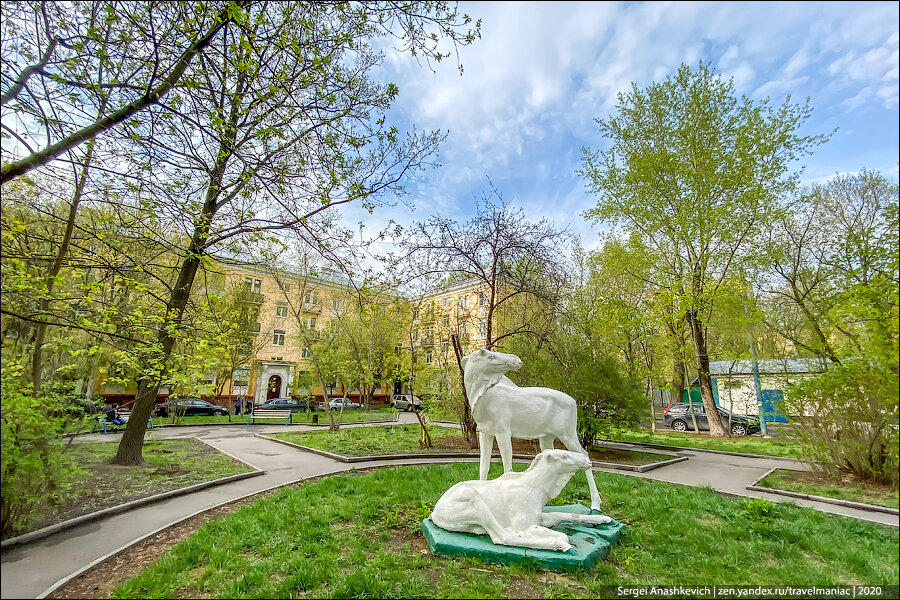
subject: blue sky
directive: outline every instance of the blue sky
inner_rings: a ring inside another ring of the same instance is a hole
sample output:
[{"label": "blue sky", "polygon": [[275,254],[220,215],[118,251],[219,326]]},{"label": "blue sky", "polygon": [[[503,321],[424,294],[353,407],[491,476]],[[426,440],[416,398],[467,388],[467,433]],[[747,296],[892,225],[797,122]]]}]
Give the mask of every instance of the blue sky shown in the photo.
[{"label": "blue sky", "polygon": [[584,221],[580,214],[594,204],[578,174],[582,145],[595,149],[605,145],[593,119],[612,115],[618,94],[635,82],[640,88],[673,74],[682,61],[695,66],[699,60],[708,61],[726,77],[733,77],[737,92],[758,100],[769,97],[778,105],[788,93],[798,102],[809,96],[814,112],[803,132],[822,133],[839,128],[831,140],[802,162],[804,182],[823,181],[837,173],[855,172],[864,167],[898,178],[898,2],[689,3],[685,2],[611,3],[461,2],[461,10],[482,21],[482,38],[459,53],[465,71],[461,77],[453,64],[441,63],[433,72],[406,55],[390,51],[379,78],[397,83],[401,92],[390,116],[400,127],[450,130],[448,139],[441,149],[441,166],[408,185],[414,212],[401,205],[377,209],[373,217],[349,210],[343,220],[357,232],[359,220],[366,220],[365,235],[392,219],[402,224],[436,213],[464,220],[474,212],[474,198],[486,190],[489,176],[507,198],[536,220],[545,216],[581,235],[585,247],[597,248],[600,228]]}]

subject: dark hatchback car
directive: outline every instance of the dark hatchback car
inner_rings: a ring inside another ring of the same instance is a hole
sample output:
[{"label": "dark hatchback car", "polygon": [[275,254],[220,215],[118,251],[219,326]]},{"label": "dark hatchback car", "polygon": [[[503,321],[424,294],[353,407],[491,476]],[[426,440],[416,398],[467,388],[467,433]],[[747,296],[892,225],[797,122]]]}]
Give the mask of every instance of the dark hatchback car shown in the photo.
[{"label": "dark hatchback car", "polygon": [[[666,426],[678,431],[694,431],[690,410],[690,402],[671,404],[667,407],[664,416],[664,422]],[[731,434],[736,435],[747,435],[762,431],[758,418],[732,413],[731,418]],[[697,403],[693,403],[694,414],[696,418],[697,426],[700,431],[709,431],[709,425],[704,405]],[[729,410],[718,408],[723,424],[727,427],[729,416]]]},{"label": "dark hatchback car", "polygon": [[293,412],[306,412],[311,410],[309,404],[306,402],[287,397],[283,397],[281,398],[274,398],[259,406],[256,408],[263,409],[291,410]]},{"label": "dark hatchback car", "polygon": [[204,416],[229,415],[228,409],[197,398],[185,398],[176,400],[169,401],[163,404],[157,405],[157,414],[161,417],[167,417],[171,413],[175,413],[185,416]]}]

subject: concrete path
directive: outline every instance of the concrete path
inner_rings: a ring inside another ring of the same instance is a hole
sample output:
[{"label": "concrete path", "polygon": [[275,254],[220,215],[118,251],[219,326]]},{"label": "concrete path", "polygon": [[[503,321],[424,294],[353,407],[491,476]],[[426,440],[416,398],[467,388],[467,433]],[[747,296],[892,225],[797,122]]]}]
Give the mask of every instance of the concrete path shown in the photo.
[{"label": "concrete path", "polygon": [[[47,594],[65,580],[116,553],[135,542],[197,513],[248,495],[312,477],[336,473],[351,469],[393,465],[454,462],[460,459],[406,459],[349,464],[259,438],[253,434],[322,429],[304,425],[294,426],[256,426],[189,427],[154,430],[152,439],[196,437],[243,461],[266,471],[264,475],[226,484],[157,503],[61,532],[35,542],[3,552],[0,568],[0,598],[36,598]],[[780,502],[789,500],[782,496],[750,491],[744,489],[772,467],[804,468],[799,462],[760,458],[751,458],[691,451],[678,453],[689,456],[689,460],[641,474],[608,469],[604,471],[689,485],[706,485],[725,493],[766,498]],[[797,499],[791,501],[827,512],[898,526],[898,516],[881,513],[870,513],[840,506]],[[414,414],[400,413],[400,423],[417,423]],[[116,441],[117,434],[104,436],[102,441]]]},{"label": "concrete path", "polygon": [[[774,502],[792,502],[824,512],[852,517],[858,519],[888,525],[896,528],[900,527],[900,516],[886,513],[869,511],[827,503],[750,490],[745,487],[751,485],[773,468],[780,468],[796,470],[808,470],[807,466],[800,461],[766,457],[754,458],[694,450],[674,452],[680,456],[686,456],[690,459],[643,473],[636,473],[606,469],[605,471],[692,486],[707,486],[724,494],[750,497],[765,498]],[[640,449],[639,446],[621,443],[615,445],[625,448]]]}]

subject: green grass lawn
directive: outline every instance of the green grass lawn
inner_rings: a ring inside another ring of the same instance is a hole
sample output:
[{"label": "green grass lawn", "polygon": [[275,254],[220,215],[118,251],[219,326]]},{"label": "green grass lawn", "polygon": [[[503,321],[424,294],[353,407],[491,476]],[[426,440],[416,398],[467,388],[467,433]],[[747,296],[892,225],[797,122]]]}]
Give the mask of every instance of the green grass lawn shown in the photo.
[{"label": "green grass lawn", "polygon": [[143,451],[144,465],[132,467],[109,464],[119,445],[115,442],[89,442],[73,444],[67,449],[80,470],[64,500],[43,518],[33,521],[28,530],[34,530],[102,509],[199,483],[249,471],[250,468],[195,438],[145,442]]},{"label": "green grass lawn", "polygon": [[[365,456],[402,453],[445,452],[478,453],[466,445],[458,429],[436,426],[428,427],[434,446],[430,449],[422,449],[419,443],[421,426],[414,424],[377,427],[342,429],[335,433],[327,431],[307,432],[290,432],[269,434],[273,437],[305,446],[347,456]],[[654,463],[671,458],[665,455],[598,447],[591,449],[590,454],[594,460],[635,465]],[[513,440],[514,453],[534,454],[540,450],[538,444],[523,440]],[[557,441],[556,447],[565,448]]]},{"label": "green grass lawn", "polygon": [[648,443],[670,446],[679,446],[702,449],[717,450],[775,456],[802,458],[800,446],[795,440],[781,439],[777,438],[747,437],[713,438],[703,434],[634,431],[629,430],[617,430],[610,434],[609,439],[616,441]]},{"label": "green grass lawn", "polygon": [[771,488],[806,494],[877,505],[893,508],[900,508],[900,496],[897,489],[892,489],[888,486],[881,485],[868,482],[864,483],[848,478],[841,480],[836,480],[814,472],[806,472],[780,469],[773,472],[760,481],[758,485]]},{"label": "green grass lawn", "polygon": [[[419,444],[420,426],[416,424],[341,429],[337,432],[321,431],[299,433],[291,432],[269,434],[273,437],[305,446],[347,456],[359,456],[416,452],[422,451]],[[460,436],[459,430],[440,426],[430,426],[428,429],[433,441],[437,442],[441,437]]]},{"label": "green grass lawn", "polygon": [[[826,514],[793,505],[726,498],[706,488],[693,488],[605,473],[595,474],[607,513],[626,524],[622,539],[591,572],[558,574],[535,569],[534,565],[502,566],[464,558],[432,557],[418,525],[445,490],[458,481],[477,478],[477,464],[460,463],[381,469],[371,473],[333,476],[284,490],[220,520],[207,523],[194,535],[170,550],[161,560],[112,592],[116,598],[206,597],[211,598],[386,598],[409,597],[456,598],[591,598],[614,595],[615,585],[708,584],[765,585],[895,584],[898,578],[898,532],[887,527]],[[574,476],[555,503],[590,503],[585,477]],[[494,465],[491,477],[499,475],[499,465]]]}]

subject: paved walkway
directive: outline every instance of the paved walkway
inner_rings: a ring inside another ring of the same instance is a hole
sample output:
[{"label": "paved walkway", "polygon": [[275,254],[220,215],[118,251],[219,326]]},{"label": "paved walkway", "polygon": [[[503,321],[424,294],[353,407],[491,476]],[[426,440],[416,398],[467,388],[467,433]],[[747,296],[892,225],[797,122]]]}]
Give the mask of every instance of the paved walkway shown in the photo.
[{"label": "paved walkway", "polygon": [[[209,488],[189,495],[174,498],[70,529],[32,543],[3,552],[0,573],[0,598],[41,598],[63,580],[90,567],[138,540],[192,515],[245,496],[312,477],[341,472],[353,468],[456,461],[460,459],[406,459],[349,464],[255,437],[254,433],[263,433],[320,429],[309,426],[245,426],[159,428],[152,435],[154,439],[197,437],[243,461],[266,471],[264,475]],[[751,458],[691,451],[678,453],[690,456],[688,460],[641,474],[609,469],[605,471],[689,485],[706,485],[725,493],[767,498],[778,502],[790,500],[782,496],[749,491],[744,488],[773,467],[803,468],[799,462],[761,458]],[[898,516],[883,513],[871,513],[834,505],[791,498],[796,503],[824,511],[898,526]],[[416,423],[414,415],[401,412],[400,423]],[[103,441],[115,441],[119,435],[107,435]]]}]

